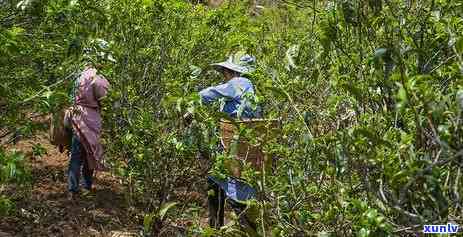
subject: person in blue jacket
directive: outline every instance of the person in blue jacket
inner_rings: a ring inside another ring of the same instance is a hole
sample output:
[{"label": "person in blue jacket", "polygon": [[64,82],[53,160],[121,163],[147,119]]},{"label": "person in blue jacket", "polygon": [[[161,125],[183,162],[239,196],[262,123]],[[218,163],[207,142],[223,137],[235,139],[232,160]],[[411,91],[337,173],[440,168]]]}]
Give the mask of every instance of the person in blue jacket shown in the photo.
[{"label": "person in blue jacket", "polygon": [[251,106],[255,97],[254,87],[251,81],[242,75],[253,72],[255,69],[255,57],[247,54],[236,59],[232,55],[227,61],[211,64],[215,69],[223,74],[225,81],[225,83],[218,85],[209,87],[199,92],[202,102],[206,104],[209,104],[220,99],[224,99],[224,104],[221,111],[234,118],[243,119],[247,119],[259,117],[259,112],[256,106]]},{"label": "person in blue jacket", "polygon": [[[258,107],[253,105],[255,101],[255,91],[252,82],[244,75],[251,73],[255,70],[255,57],[246,54],[239,57],[231,56],[227,61],[211,64],[215,69],[223,74],[225,83],[203,89],[199,93],[202,103],[209,104],[220,100],[224,100],[220,110],[235,119],[250,119],[260,117],[260,112]],[[255,189],[243,182],[231,177],[227,180],[221,180],[209,175],[208,180],[209,187],[208,190],[214,191],[213,194],[208,195],[209,225],[214,228],[218,228],[224,224],[224,209],[225,199],[227,198],[235,211],[240,214],[246,209],[246,205],[239,202],[255,198],[256,194]],[[255,233],[256,225],[254,221],[246,219],[243,214],[239,221],[241,225],[251,233]],[[191,114],[187,114],[185,118],[187,121],[191,119]]]}]

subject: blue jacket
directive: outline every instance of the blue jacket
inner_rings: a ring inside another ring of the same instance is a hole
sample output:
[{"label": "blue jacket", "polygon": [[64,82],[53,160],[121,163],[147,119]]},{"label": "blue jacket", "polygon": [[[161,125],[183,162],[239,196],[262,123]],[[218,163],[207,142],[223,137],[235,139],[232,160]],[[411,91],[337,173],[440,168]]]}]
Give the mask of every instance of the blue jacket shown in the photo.
[{"label": "blue jacket", "polygon": [[258,116],[256,111],[252,109],[249,99],[255,96],[253,85],[249,79],[242,77],[235,77],[223,84],[206,88],[199,93],[201,97],[203,103],[209,104],[223,97],[225,101],[222,111],[235,118],[254,118]]}]

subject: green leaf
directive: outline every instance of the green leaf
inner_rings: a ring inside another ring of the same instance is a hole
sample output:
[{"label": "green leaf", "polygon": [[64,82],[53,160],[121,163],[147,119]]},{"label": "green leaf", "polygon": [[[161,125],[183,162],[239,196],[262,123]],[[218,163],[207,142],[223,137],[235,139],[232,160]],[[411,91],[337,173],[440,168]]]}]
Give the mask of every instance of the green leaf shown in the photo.
[{"label": "green leaf", "polygon": [[22,9],[20,10],[24,10],[31,4],[32,0],[23,0],[19,2],[16,6],[16,7]]},{"label": "green leaf", "polygon": [[332,235],[330,233],[325,231],[322,231],[317,233],[317,237],[329,237]]},{"label": "green leaf", "polygon": [[134,136],[130,133],[127,133],[124,137],[124,141],[127,143],[131,141],[133,137]]},{"label": "green leaf", "polygon": [[282,98],[287,98],[287,96],[283,89],[280,88],[275,86],[272,86],[265,88],[268,89],[275,93],[275,96]]},{"label": "green leaf", "polygon": [[77,4],[78,4],[78,0],[72,0],[69,2],[69,6],[73,7],[74,6]]},{"label": "green leaf", "polygon": [[378,69],[383,66],[383,62],[386,66],[385,71],[386,69],[388,74],[392,68],[393,63],[391,57],[390,53],[391,53],[389,49],[384,48],[380,48],[375,51],[374,56],[370,59],[369,63],[370,65],[373,61],[375,64],[375,68]]},{"label": "green leaf", "polygon": [[194,65],[190,65],[190,79],[197,79],[200,75],[202,71],[200,67]]},{"label": "green leaf", "polygon": [[384,58],[384,57],[388,51],[386,48],[379,48],[378,50],[377,48],[374,54],[375,59],[377,59]]},{"label": "green leaf", "polygon": [[8,166],[9,176],[8,175],[7,180],[13,179],[15,177],[16,171],[16,164],[14,162],[10,162],[9,164],[8,162]]},{"label": "green leaf", "polygon": [[458,105],[459,105],[461,110],[463,111],[463,90],[459,90],[457,93],[456,97]]},{"label": "green leaf", "polygon": [[375,209],[369,209],[366,214],[366,217],[370,220],[374,220],[376,218],[377,214],[377,210]]},{"label": "green leaf", "polygon": [[397,95],[398,102],[397,103],[397,107],[399,110],[405,108],[407,106],[408,102],[408,98],[407,93],[403,85],[402,86],[400,83],[399,88]]},{"label": "green leaf", "polygon": [[456,41],[455,43],[455,47],[457,51],[457,54],[458,52],[461,56],[463,53],[463,37],[459,37]]},{"label": "green leaf", "polygon": [[14,26],[15,27],[12,27],[9,31],[8,29],[9,34],[13,40],[19,35],[23,33],[24,31],[24,29],[23,28]]},{"label": "green leaf", "polygon": [[149,233],[151,230],[152,224],[154,219],[154,215],[152,214],[146,214],[144,217],[143,223],[144,231],[145,233]]},{"label": "green leaf", "polygon": [[161,219],[161,220],[164,219],[165,216],[168,211],[176,205],[177,205],[177,202],[169,202],[164,204],[163,204],[159,211],[158,212],[157,217]]},{"label": "green leaf", "polygon": [[176,108],[177,112],[181,112],[181,107],[183,102],[183,98],[178,98],[176,102]]},{"label": "green leaf", "polygon": [[210,237],[214,236],[217,232],[216,230],[210,227],[207,227],[201,231],[204,231],[202,232],[202,236],[206,237]]},{"label": "green leaf", "polygon": [[299,51],[299,45],[292,45],[286,52],[286,66],[287,70],[291,70],[293,68],[297,68],[296,64],[295,63],[295,59],[298,55]]},{"label": "green leaf", "polygon": [[360,237],[368,237],[370,234],[370,230],[368,230],[364,228],[363,228],[358,232],[357,236]]}]

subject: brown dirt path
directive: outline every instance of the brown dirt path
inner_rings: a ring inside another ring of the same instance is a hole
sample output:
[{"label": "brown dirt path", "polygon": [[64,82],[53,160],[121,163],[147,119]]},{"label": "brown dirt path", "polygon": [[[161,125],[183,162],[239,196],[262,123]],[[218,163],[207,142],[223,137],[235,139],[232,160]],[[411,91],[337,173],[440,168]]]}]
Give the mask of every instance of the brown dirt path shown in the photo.
[{"label": "brown dirt path", "polygon": [[[0,236],[115,236],[137,236],[136,233],[140,233],[140,228],[143,221],[136,215],[136,211],[128,206],[123,193],[123,188],[120,181],[108,173],[98,173],[95,182],[96,193],[94,197],[81,197],[74,205],[67,198],[66,174],[68,162],[67,154],[62,154],[48,142],[45,135],[39,135],[32,139],[23,140],[7,148],[20,150],[26,153],[32,170],[32,189],[16,190],[14,186],[7,188],[7,192],[16,204],[15,213],[9,217],[0,219]],[[48,150],[46,154],[39,158],[32,157],[32,146],[38,143]]]}]

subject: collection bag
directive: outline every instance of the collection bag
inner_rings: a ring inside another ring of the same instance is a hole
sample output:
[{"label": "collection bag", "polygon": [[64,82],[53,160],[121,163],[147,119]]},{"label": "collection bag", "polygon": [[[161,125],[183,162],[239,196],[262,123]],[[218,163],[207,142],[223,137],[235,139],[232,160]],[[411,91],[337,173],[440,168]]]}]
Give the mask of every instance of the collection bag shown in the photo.
[{"label": "collection bag", "polygon": [[71,142],[72,136],[70,124],[70,109],[63,108],[52,114],[50,121],[49,139],[51,144],[57,146],[62,153],[65,149],[69,151],[71,146]]}]

